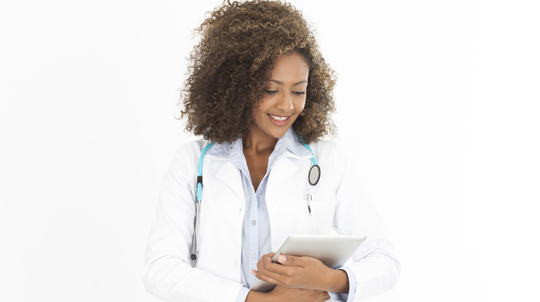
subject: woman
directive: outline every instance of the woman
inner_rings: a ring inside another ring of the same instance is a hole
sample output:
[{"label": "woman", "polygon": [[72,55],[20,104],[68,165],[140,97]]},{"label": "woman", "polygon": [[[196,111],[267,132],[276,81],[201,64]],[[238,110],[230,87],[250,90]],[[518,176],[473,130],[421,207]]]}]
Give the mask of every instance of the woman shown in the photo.
[{"label": "woman", "polygon": [[[191,54],[190,74],[183,91],[184,109],[181,114],[189,119],[186,129],[206,139],[192,142],[180,148],[163,180],[155,218],[148,244],[144,280],[148,292],[168,301],[324,301],[330,297],[340,301],[364,300],[394,287],[399,274],[399,264],[376,211],[362,194],[346,159],[333,142],[319,140],[334,129],[329,115],[334,109],[332,90],[335,82],[334,73],[322,58],[315,40],[301,13],[289,4],[271,1],[229,2],[213,11],[197,30],[203,37]],[[339,269],[328,268],[317,259],[308,257],[279,256],[279,264],[270,262],[273,253],[291,234],[312,234],[329,235],[334,233],[352,235],[367,235],[368,239],[354,254],[350,263]],[[278,284],[272,292],[262,293],[248,290],[257,278]],[[307,181],[313,156],[322,170],[320,179],[314,186]],[[197,194],[202,194],[197,232],[194,226]],[[201,157],[203,179],[197,177]],[[205,192],[196,189],[199,180]]]}]

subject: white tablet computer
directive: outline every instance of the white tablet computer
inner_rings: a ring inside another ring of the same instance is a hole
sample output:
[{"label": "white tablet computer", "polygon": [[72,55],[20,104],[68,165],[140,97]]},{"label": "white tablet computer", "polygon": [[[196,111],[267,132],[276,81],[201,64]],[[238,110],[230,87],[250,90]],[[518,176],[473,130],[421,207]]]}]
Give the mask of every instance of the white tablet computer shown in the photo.
[{"label": "white tablet computer", "polygon": [[[343,266],[366,238],[366,236],[349,236],[345,235],[335,236],[311,235],[290,235],[276,253],[272,259],[273,262],[277,262],[277,257],[282,254],[297,256],[306,256],[313,257],[318,259],[327,266],[333,268],[337,268]],[[253,284],[251,290],[263,292],[272,290],[277,285],[257,279]]]}]

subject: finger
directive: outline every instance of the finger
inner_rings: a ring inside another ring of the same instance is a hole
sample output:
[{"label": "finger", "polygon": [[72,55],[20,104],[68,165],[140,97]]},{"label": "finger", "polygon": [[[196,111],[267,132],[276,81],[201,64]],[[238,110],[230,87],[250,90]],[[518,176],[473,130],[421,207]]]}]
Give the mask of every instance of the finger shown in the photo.
[{"label": "finger", "polygon": [[259,271],[252,270],[251,273],[260,280],[275,284],[278,284],[285,285],[285,283],[281,275],[276,274],[271,272],[267,272],[263,273]]},{"label": "finger", "polygon": [[257,263],[258,270],[264,269],[266,264],[272,262],[271,259],[274,253],[272,252],[273,253],[265,254],[261,257]]},{"label": "finger", "polygon": [[330,298],[330,294],[329,296],[328,292],[324,291],[320,293],[319,294],[317,297],[317,301],[321,301],[320,302],[329,300]]},{"label": "finger", "polygon": [[264,271],[268,270],[269,264],[273,263],[272,262],[271,259],[272,258],[267,255],[269,254],[265,255],[264,256],[260,261],[261,263],[262,268]]},{"label": "finger", "polygon": [[266,257],[257,263],[258,269],[255,276],[261,280],[276,284],[281,284],[286,286],[290,285],[294,275],[296,267],[283,266],[283,265],[271,262],[270,258]]},{"label": "finger", "polygon": [[286,277],[287,271],[283,271],[284,267],[282,265],[271,262],[271,258],[264,255],[257,264],[257,271],[251,271],[258,279],[272,283],[277,284],[283,284],[282,280]]},{"label": "finger", "polygon": [[265,254],[260,258],[263,259],[269,258],[271,259],[275,254],[275,252],[271,252],[267,254]]},{"label": "finger", "polygon": [[259,274],[259,272],[255,270],[251,270],[250,273],[252,274],[258,279],[275,284],[279,284],[280,283],[272,278],[271,278],[266,275]]},{"label": "finger", "polygon": [[285,266],[278,263],[276,263],[272,262],[270,258],[263,260],[263,263],[262,268],[263,268],[265,272],[272,272],[281,275],[287,276],[291,276],[294,272],[296,268],[293,266]]},{"label": "finger", "polygon": [[264,266],[264,255],[257,263],[257,271],[259,276],[258,277],[260,280],[260,276],[262,273],[263,275],[266,270]]}]

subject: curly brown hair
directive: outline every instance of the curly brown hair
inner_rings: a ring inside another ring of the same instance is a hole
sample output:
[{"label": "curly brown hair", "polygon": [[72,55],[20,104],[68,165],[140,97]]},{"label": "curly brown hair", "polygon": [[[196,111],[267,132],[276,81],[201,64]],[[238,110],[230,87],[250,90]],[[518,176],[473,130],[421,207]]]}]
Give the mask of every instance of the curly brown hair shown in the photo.
[{"label": "curly brown hair", "polygon": [[309,74],[305,108],[292,127],[306,143],[316,142],[325,135],[334,132],[335,127],[330,117],[335,110],[332,90],[336,81],[334,72],[323,58],[316,43],[315,38],[301,12],[289,3],[274,1],[255,0],[247,2],[228,1],[207,14],[206,20],[193,31],[201,35],[201,40],[194,48],[189,57],[188,77],[181,95],[184,106],[181,117],[188,116],[186,130],[215,142],[231,142],[241,137],[249,131],[254,107],[264,96],[264,83],[269,80],[276,56],[297,53],[303,56],[309,67]]}]

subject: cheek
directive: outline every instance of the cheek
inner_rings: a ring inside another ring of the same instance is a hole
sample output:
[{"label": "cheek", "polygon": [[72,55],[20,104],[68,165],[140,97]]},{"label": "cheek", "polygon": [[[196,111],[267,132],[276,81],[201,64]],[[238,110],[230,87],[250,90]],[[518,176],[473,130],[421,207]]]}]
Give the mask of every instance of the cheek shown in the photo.
[{"label": "cheek", "polygon": [[269,102],[265,102],[265,99],[261,99],[261,100],[253,109],[252,113],[252,117],[254,121],[261,121],[264,117],[266,115],[267,109],[265,105]]},{"label": "cheek", "polygon": [[253,110],[255,116],[256,115],[266,115],[267,112],[273,107],[276,102],[272,96],[264,96],[259,102]]},{"label": "cheek", "polygon": [[304,98],[300,100],[296,100],[294,103],[294,106],[298,114],[300,114],[303,110],[305,106],[306,102],[305,98]]}]

